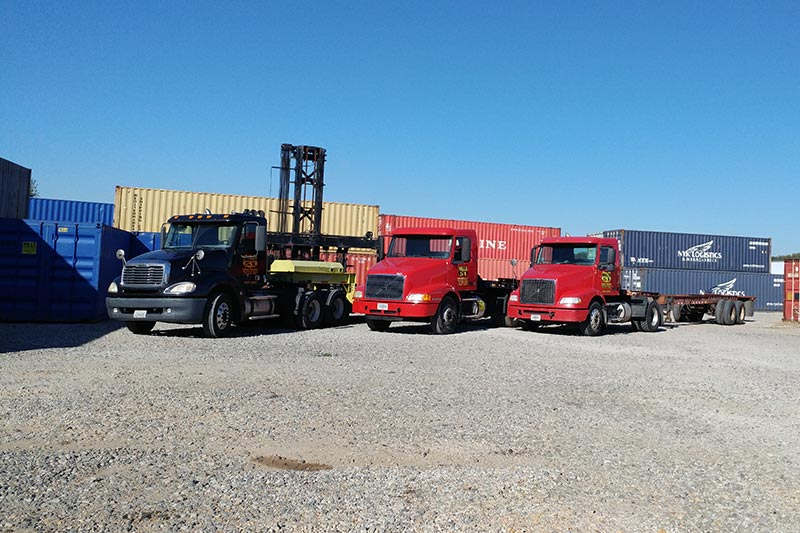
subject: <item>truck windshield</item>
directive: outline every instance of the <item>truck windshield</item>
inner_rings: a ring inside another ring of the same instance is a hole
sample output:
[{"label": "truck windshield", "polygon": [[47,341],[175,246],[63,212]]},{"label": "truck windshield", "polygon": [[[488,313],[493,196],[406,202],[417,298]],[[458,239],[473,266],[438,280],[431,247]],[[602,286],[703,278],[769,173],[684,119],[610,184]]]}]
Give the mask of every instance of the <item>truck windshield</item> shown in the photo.
[{"label": "truck windshield", "polygon": [[540,247],[536,260],[536,264],[562,264],[585,265],[594,265],[597,251],[596,245],[587,244],[547,244]]},{"label": "truck windshield", "polygon": [[414,257],[437,258],[445,259],[449,257],[452,243],[452,237],[448,236],[434,236],[415,235],[411,236],[396,236],[392,239],[387,257]]},{"label": "truck windshield", "polygon": [[230,247],[236,226],[232,225],[204,224],[190,224],[172,223],[169,227],[163,248],[168,249],[185,249],[208,248],[224,249]]}]

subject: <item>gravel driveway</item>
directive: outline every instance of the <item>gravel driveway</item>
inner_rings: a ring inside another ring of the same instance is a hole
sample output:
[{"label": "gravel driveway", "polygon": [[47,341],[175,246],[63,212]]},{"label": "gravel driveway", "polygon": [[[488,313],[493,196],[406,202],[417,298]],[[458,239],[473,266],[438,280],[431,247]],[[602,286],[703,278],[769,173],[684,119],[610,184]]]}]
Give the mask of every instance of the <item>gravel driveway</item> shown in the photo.
[{"label": "gravel driveway", "polygon": [[364,323],[333,329],[297,332],[263,327],[238,328],[233,339],[205,339],[199,328],[158,325],[152,335],[136,336],[114,323],[70,325],[0,324],[0,531],[629,531],[740,531],[800,531],[800,328],[781,322],[778,313],[760,313],[743,325],[726,327],[710,323],[667,326],[657,333],[641,333],[619,326],[600,338],[579,337],[563,327],[535,332],[473,325],[452,336],[432,336],[424,326],[394,324],[387,333],[370,332]]}]

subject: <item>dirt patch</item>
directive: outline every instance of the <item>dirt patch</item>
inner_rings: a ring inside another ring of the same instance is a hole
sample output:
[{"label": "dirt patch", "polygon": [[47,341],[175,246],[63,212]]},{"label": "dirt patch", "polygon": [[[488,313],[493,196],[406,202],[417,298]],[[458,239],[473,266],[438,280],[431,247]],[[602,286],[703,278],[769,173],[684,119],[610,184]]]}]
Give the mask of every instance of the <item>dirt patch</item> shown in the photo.
[{"label": "dirt patch", "polygon": [[308,462],[304,460],[297,460],[276,455],[270,456],[258,456],[253,459],[253,462],[259,465],[275,469],[301,471],[314,471],[331,470],[332,466],[321,463]]}]

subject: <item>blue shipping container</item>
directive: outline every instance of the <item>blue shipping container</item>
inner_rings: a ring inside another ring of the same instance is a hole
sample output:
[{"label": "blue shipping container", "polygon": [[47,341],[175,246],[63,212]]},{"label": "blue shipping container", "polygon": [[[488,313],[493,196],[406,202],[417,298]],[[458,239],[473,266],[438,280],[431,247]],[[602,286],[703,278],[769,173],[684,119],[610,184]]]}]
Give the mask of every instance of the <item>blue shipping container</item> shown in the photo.
[{"label": "blue shipping container", "polygon": [[130,253],[130,258],[152,251],[157,250],[161,248],[161,232],[132,232],[132,243]]},{"label": "blue shipping container", "polygon": [[639,268],[623,268],[621,284],[623,288],[632,291],[655,292],[666,294],[723,294],[743,296],[756,296],[755,311],[782,311],[784,280],[783,276],[766,273],[756,273],[721,271]]},{"label": "blue shipping container", "polygon": [[121,273],[122,263],[115,257],[116,249],[130,250],[132,235],[125,231],[103,225],[15,219],[0,219],[0,293],[4,302],[0,309],[0,321],[61,322],[75,322],[107,319],[105,304],[108,284]]},{"label": "blue shipping container", "polygon": [[623,267],[637,267],[740,272],[769,273],[771,260],[771,238],[725,236],[698,234],[655,232],[632,230],[611,230],[602,232],[603,237],[619,239]]},{"label": "blue shipping container", "polygon": [[113,226],[114,204],[39,198],[29,198],[27,219],[66,222],[101,224]]}]

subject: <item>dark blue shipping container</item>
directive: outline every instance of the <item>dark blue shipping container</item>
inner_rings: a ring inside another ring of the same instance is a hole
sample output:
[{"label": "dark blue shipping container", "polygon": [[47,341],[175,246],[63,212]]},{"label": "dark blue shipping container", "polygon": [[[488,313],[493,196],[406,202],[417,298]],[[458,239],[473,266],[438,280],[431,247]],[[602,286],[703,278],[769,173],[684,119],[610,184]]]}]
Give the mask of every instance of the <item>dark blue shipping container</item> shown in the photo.
[{"label": "dark blue shipping container", "polygon": [[3,304],[0,308],[0,321],[61,322],[76,322],[106,319],[105,299],[109,283],[121,273],[122,263],[114,256],[117,249],[129,251],[133,237],[128,232],[100,224],[83,224],[17,219],[0,219],[0,292]]},{"label": "dark blue shipping container", "polygon": [[56,221],[60,222],[95,223],[113,226],[114,204],[39,198],[29,198],[27,219]]},{"label": "dark blue shipping container", "polygon": [[769,273],[771,258],[771,238],[726,236],[699,234],[673,233],[630,230],[611,230],[602,232],[602,236],[619,239],[623,267],[638,267],[697,270]]},{"label": "dark blue shipping container", "polygon": [[633,291],[654,292],[665,294],[723,294],[756,297],[755,311],[782,311],[784,280],[782,275],[740,272],[642,268],[624,268],[622,272],[622,288]]},{"label": "dark blue shipping container", "polygon": [[132,232],[132,242],[130,254],[131,258],[144,253],[160,249],[161,247],[161,232]]}]

